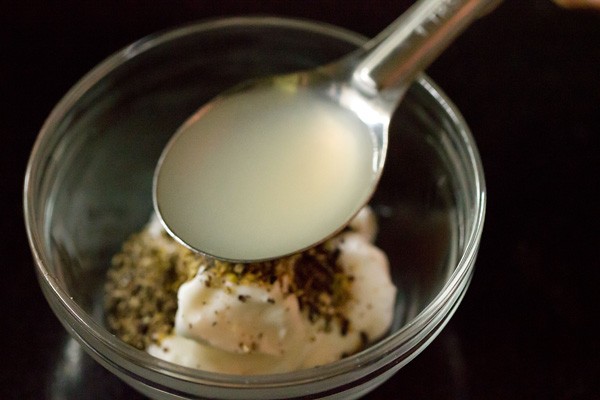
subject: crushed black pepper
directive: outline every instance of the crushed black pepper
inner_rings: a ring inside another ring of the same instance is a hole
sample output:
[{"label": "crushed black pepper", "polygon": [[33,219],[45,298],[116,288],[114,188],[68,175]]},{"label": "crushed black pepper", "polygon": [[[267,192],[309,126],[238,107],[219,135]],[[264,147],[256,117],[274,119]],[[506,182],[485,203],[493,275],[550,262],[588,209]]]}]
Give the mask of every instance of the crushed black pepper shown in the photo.
[{"label": "crushed black pepper", "polygon": [[[344,314],[344,307],[351,297],[352,276],[347,275],[338,263],[339,251],[336,242],[330,241],[300,253],[276,260],[245,264],[225,262],[197,254],[179,245],[164,232],[158,237],[153,236],[146,230],[131,236],[123,245],[121,251],[113,257],[105,288],[105,305],[107,326],[118,337],[141,350],[172,333],[177,307],[177,291],[182,284],[195,276],[200,268],[212,278],[206,281],[207,286],[215,288],[222,287],[231,292],[231,284],[251,284],[262,285],[268,288],[275,284],[280,284],[287,294],[297,296],[301,311],[305,313],[311,322],[324,321],[325,330],[330,330],[335,322],[344,336],[351,329],[350,322]],[[239,295],[239,301],[244,302],[248,300],[248,296]],[[274,299],[268,298],[267,303],[275,303]]]},{"label": "crushed black pepper", "polygon": [[126,342],[139,349],[145,349],[149,344],[158,342],[165,336],[171,333],[177,308],[177,291],[182,284],[196,274],[200,265],[200,260],[196,260],[193,254],[188,254],[185,250],[174,253],[166,251],[163,246],[158,245],[159,241],[146,232],[132,235],[123,245],[121,251],[113,257],[111,266],[108,271],[105,287],[105,298],[106,322],[110,331]]}]

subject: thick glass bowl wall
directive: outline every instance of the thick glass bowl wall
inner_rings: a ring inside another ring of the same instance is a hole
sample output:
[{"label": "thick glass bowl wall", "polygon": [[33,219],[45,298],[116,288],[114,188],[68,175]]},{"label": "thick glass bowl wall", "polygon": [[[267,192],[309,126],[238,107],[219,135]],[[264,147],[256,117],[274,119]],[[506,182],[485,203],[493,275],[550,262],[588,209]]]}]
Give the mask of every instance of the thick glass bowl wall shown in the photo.
[{"label": "thick glass bowl wall", "polygon": [[161,150],[176,128],[203,103],[234,84],[249,78],[317,66],[348,53],[364,42],[363,38],[340,29],[305,22],[263,18],[240,18],[200,23],[143,39],[109,58],[80,81],[55,108],[43,128],[31,156],[25,184],[25,210],[27,226],[41,287],[51,306],[67,329],[96,360],[146,395],[159,399],[204,398],[227,399],[331,398],[348,399],[362,395],[393,374],[423,349],[439,332],[460,302],[471,276],[482,227],[486,201],[483,174],[475,145],[461,116],[428,78],[422,78],[412,87],[393,120],[386,170],[372,202],[381,222],[378,244],[388,253],[395,280],[399,288],[394,325],[388,336],[363,352],[324,367],[280,375],[245,377],[214,374],[170,365],[124,344],[103,327],[102,284],[112,255],[128,235],[140,229],[152,213],[151,190],[152,175]]}]

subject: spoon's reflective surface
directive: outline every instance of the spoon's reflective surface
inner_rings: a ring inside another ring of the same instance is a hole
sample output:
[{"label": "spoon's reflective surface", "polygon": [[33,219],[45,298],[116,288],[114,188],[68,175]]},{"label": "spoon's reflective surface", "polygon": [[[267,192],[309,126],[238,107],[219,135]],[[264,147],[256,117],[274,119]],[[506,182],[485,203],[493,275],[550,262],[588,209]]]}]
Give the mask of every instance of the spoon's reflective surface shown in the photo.
[{"label": "spoon's reflective surface", "polygon": [[338,62],[310,71],[249,82],[233,89],[204,106],[177,131],[163,152],[155,173],[153,190],[155,210],[167,231],[181,243],[197,251],[225,260],[247,262],[276,258],[303,250],[320,242],[342,229],[369,199],[375,189],[384,165],[387,143],[388,128],[392,113],[415,76],[424,68],[475,18],[498,1],[494,0],[421,0],[363,48]]}]

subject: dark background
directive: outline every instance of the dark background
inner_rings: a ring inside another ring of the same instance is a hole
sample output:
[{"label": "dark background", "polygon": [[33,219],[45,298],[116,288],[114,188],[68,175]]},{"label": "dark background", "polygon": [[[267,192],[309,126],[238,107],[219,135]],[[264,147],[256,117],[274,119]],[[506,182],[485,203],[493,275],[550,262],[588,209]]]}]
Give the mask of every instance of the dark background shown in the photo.
[{"label": "dark background", "polygon": [[[474,24],[427,71],[461,109],[476,138],[486,171],[489,199],[486,224],[475,276],[464,301],[449,325],[430,347],[368,399],[599,399],[600,369],[598,330],[599,253],[598,216],[598,137],[600,133],[600,13],[565,11],[546,0],[508,0],[494,13]],[[399,15],[411,2],[375,0],[267,1],[146,1],[136,0],[81,2],[70,1],[0,2],[0,115],[1,264],[0,287],[3,322],[0,326],[0,399],[139,399],[143,398],[91,361],[67,335],[48,307],[36,282],[22,217],[21,190],[28,154],[38,131],[53,106],[80,77],[107,56],[131,42],[153,32],[191,21],[227,15],[264,14],[309,18],[336,24],[372,37]]]}]

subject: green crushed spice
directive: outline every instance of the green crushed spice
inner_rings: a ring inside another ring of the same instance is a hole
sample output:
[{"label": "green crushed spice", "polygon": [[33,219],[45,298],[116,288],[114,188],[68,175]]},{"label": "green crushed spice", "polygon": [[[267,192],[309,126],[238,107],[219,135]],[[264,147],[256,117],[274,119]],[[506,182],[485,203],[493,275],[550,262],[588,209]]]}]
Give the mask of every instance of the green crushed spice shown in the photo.
[{"label": "green crushed spice", "polygon": [[[121,251],[114,256],[108,272],[105,288],[105,304],[107,324],[112,333],[136,348],[143,349],[172,333],[177,307],[177,291],[182,284],[195,276],[200,268],[211,277],[207,284],[213,287],[227,287],[226,284],[255,284],[267,287],[278,282],[290,293],[297,296],[301,310],[306,313],[311,322],[325,320],[325,329],[329,330],[334,322],[338,323],[342,334],[347,334],[351,322],[344,315],[344,307],[349,299],[353,277],[346,274],[338,263],[339,251],[335,242],[330,241],[301,253],[275,260],[245,264],[225,262],[199,255],[178,244],[165,233],[156,238],[146,229],[131,236],[123,245]],[[240,302],[248,300],[241,295]]]},{"label": "green crushed spice", "polygon": [[114,256],[108,272],[105,287],[105,299],[106,321],[109,329],[124,341],[141,350],[171,333],[177,308],[177,292],[182,283],[193,277],[197,272],[201,262],[195,255],[183,248],[175,253],[169,252],[162,246],[160,241],[152,237],[146,230],[133,235],[124,243],[120,252]]}]

